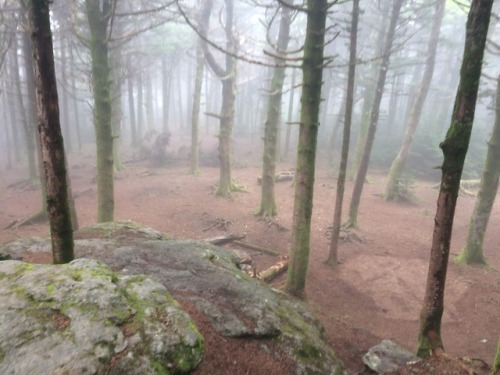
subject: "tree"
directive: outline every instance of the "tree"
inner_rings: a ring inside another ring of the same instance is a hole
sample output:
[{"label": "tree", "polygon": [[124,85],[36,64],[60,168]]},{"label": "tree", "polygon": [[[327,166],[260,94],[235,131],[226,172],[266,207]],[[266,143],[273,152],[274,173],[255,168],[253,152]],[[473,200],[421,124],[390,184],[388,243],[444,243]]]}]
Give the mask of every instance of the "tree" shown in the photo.
[{"label": "tree", "polygon": [[73,231],[70,211],[66,169],[65,153],[59,117],[59,108],[56,82],[48,0],[31,0],[25,2],[29,15],[29,28],[32,39],[33,57],[34,63],[33,67],[35,76],[38,122],[38,128],[42,149],[42,157],[44,169],[47,194],[47,209],[49,217],[51,233],[53,258],[54,263],[67,263],[74,259]]},{"label": "tree", "polygon": [[[225,67],[220,66],[211,53],[208,48],[207,43],[203,43],[203,49],[206,61],[216,76],[221,80],[222,86],[222,100],[221,111],[218,117],[220,121],[219,143],[218,148],[220,167],[220,172],[219,185],[217,191],[217,195],[224,196],[230,196],[232,191],[237,190],[231,178],[231,138],[234,120],[235,106],[235,100],[236,60],[234,56],[236,49],[236,42],[233,33],[233,0],[225,0],[226,8],[226,14],[224,27],[226,40],[225,52]],[[209,20],[212,8],[213,0],[206,0],[203,11],[202,18]],[[205,38],[207,34],[207,29],[205,28],[200,30]]]},{"label": "tree", "polygon": [[492,374],[493,375],[500,375],[500,336],[499,338],[497,348],[497,350],[493,365]]},{"label": "tree", "polygon": [[427,50],[425,69],[416,97],[413,101],[402,146],[401,147],[397,156],[394,160],[390,168],[389,177],[385,193],[385,200],[390,201],[398,198],[398,194],[397,187],[406,163],[413,138],[420,120],[423,108],[430,86],[433,77],[438,40],[445,7],[445,0],[440,0],[436,2],[436,6],[433,23]]},{"label": "tree", "polygon": [[113,221],[114,213],[114,174],[112,122],[110,69],[109,58],[109,46],[108,27],[112,14],[112,0],[101,1],[97,0],[85,0],[86,12],[90,30],[90,46],[92,70],[92,82],[94,101],[94,123],[97,151],[97,177],[98,205],[97,222]]},{"label": "tree", "polygon": [[496,118],[492,133],[488,143],[488,152],[483,170],[480,189],[476,200],[474,210],[468,228],[466,243],[460,254],[456,258],[457,263],[476,264],[486,264],[482,247],[491,212],[497,193],[500,174],[500,163],[497,162],[500,160],[500,74],[497,80],[496,103]]},{"label": "tree", "polygon": [[[265,124],[262,176],[261,196],[260,205],[256,213],[258,216],[273,216],[277,214],[275,198],[275,182],[278,136],[279,125],[281,114],[282,91],[285,78],[285,68],[283,59],[287,49],[290,38],[290,25],[293,12],[291,8],[286,6],[282,6],[280,24],[276,48],[277,54],[274,59],[275,66],[274,67],[269,89],[269,96]],[[294,1],[289,1],[292,6]]]},{"label": "tree", "polygon": [[391,15],[391,17],[384,44],[383,56],[379,71],[375,93],[370,112],[370,120],[364,149],[356,177],[351,200],[349,212],[349,218],[348,222],[349,226],[354,227],[358,226],[357,220],[360,201],[368,168],[370,156],[374,141],[380,110],[380,106],[384,90],[385,83],[390,61],[391,50],[395,34],[396,27],[402,5],[405,0],[394,0]]},{"label": "tree", "polygon": [[353,0],[352,18],[351,25],[349,66],[348,71],[348,80],[345,104],[345,113],[343,139],[341,157],[337,187],[335,207],[331,241],[329,255],[326,263],[332,266],[337,264],[338,259],[337,254],[341,223],[343,199],[344,194],[350,139],[350,132],[353,108],[354,96],[354,86],[356,65],[357,45],[357,34],[359,14],[359,0]]},{"label": "tree", "polygon": [[326,0],[307,0],[307,23],[302,66],[303,76],[303,86],[301,98],[301,110],[299,134],[299,141],[297,153],[295,187],[292,231],[292,238],[290,250],[290,258],[286,289],[291,295],[300,296],[304,293],[309,256],[311,217],[312,213],[316,150],[319,121],[319,111],[321,99],[321,91],[324,60],[325,27],[327,14],[328,4]]},{"label": "tree", "polygon": [[437,206],[425,295],[420,316],[420,323],[417,356],[424,357],[443,354],[444,348],[441,333],[441,320],[444,308],[444,293],[454,215],[465,157],[467,153],[473,122],[486,40],[493,0],[472,0],[466,27],[466,37],[459,83],[451,123],[444,141],[440,144],[444,157],[441,168],[442,174]]}]

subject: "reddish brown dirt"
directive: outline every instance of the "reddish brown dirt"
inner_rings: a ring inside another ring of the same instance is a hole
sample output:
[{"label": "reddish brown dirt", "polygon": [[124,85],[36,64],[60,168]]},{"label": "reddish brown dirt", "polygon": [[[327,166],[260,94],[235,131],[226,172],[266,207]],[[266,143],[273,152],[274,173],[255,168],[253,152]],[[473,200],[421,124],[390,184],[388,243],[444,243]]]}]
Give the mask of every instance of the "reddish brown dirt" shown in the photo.
[{"label": "reddish brown dirt", "polygon": [[[319,167],[316,176],[309,270],[307,285],[307,300],[312,310],[323,323],[332,346],[352,373],[363,371],[361,357],[369,347],[386,338],[392,339],[413,351],[416,345],[419,312],[423,298],[437,193],[430,182],[417,181],[415,192],[419,200],[417,204],[386,203],[380,198],[386,177],[380,173],[371,173],[363,194],[359,217],[360,228],[356,233],[363,241],[342,244],[339,255],[341,263],[335,270],[323,264],[329,248],[329,239],[326,232],[332,221],[336,181],[325,167]],[[253,213],[259,202],[260,188],[255,182],[260,173],[258,160],[253,160],[244,168],[234,169],[233,173],[239,184],[247,186],[249,193],[234,193],[232,200],[213,196],[212,189],[218,178],[218,168],[202,168],[201,177],[187,174],[187,164],[156,168],[149,167],[146,162],[126,164],[126,170],[118,173],[116,180],[116,220],[130,219],[164,232],[177,239],[188,238],[200,239],[228,233],[246,233],[246,241],[286,255],[290,241],[290,231],[283,231],[269,221],[257,219]],[[442,332],[446,350],[453,358],[464,355],[481,358],[492,364],[500,329],[500,230],[500,207],[498,202],[493,209],[484,248],[490,266],[459,268],[450,260]],[[39,190],[22,185],[8,186],[23,179],[26,171],[20,167],[2,172],[0,183],[0,228],[37,212],[40,206]],[[80,226],[92,224],[96,219],[96,187],[92,151],[70,156],[70,170]],[[258,344],[235,339],[223,350],[225,339],[213,337],[206,341],[217,346],[227,355],[225,364],[244,369],[241,373],[260,374],[259,366],[249,354]],[[468,222],[474,205],[474,197],[459,197],[452,244],[452,254],[457,254],[462,247]],[[288,181],[275,185],[279,214],[273,221],[287,229],[291,228],[293,189]],[[0,242],[10,241],[20,236],[48,236],[48,225],[44,223],[0,231]],[[274,263],[275,259],[249,251],[260,270]],[[228,231],[214,227],[207,230],[218,218],[230,221]],[[268,373],[286,373],[287,363],[283,363]],[[274,283],[279,287],[284,284],[283,276]],[[292,164],[280,164],[281,169],[292,168]],[[30,257],[31,261],[48,261],[42,258]],[[348,183],[346,200],[349,204],[350,187]],[[199,318],[202,329],[207,326]]]}]

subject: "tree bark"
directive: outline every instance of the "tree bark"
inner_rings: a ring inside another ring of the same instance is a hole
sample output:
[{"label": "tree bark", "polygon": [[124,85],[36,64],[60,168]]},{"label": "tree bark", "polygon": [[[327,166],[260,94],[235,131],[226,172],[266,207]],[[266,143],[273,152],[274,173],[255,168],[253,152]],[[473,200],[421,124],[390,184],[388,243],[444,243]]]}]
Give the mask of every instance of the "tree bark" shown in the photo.
[{"label": "tree bark", "polygon": [[[195,79],[192,105],[191,126],[191,140],[190,173],[194,175],[200,175],[199,166],[199,124],[201,100],[201,96],[204,72],[204,67],[205,61],[203,51],[203,42],[200,37],[197,43],[196,56],[196,62]],[[209,18],[203,16],[203,8],[201,8],[198,21],[202,28],[206,29],[209,19]]]},{"label": "tree bark", "polygon": [[451,123],[444,141],[440,144],[444,157],[442,168],[442,176],[438,198],[437,205],[425,296],[420,316],[420,325],[417,354],[420,358],[444,351],[441,333],[441,320],[444,308],[444,296],[446,277],[454,215],[464,161],[468,148],[473,122],[485,46],[493,0],[473,0],[471,6],[467,22],[465,46],[460,75],[460,82],[456,97]]},{"label": "tree bark", "polygon": [[294,101],[296,74],[296,69],[292,67],[292,74],[290,87],[288,107],[287,121],[284,150],[283,159],[287,160],[290,147],[291,128],[292,128],[291,122],[292,122],[294,110]]},{"label": "tree bark", "polygon": [[492,375],[500,375],[500,338],[499,336],[498,342],[496,354],[492,368]]},{"label": "tree bark", "polygon": [[133,69],[132,62],[132,58],[130,54],[127,57],[127,70],[128,68],[127,85],[128,102],[129,112],[129,121],[130,127],[131,145],[135,147],[138,143],[136,120],[135,105],[134,98],[133,75],[132,73]]},{"label": "tree bark", "polygon": [[[219,66],[210,52],[206,43],[203,43],[203,47],[205,58],[215,75],[221,79],[222,87],[222,104],[220,114],[220,126],[218,150],[220,165],[220,172],[219,185],[216,194],[221,196],[228,197],[235,188],[232,181],[231,160],[231,137],[233,128],[235,108],[235,101],[236,59],[229,54],[225,54],[225,68]],[[236,48],[233,32],[233,0],[225,0],[226,6],[225,32],[226,40],[226,50],[234,53]],[[209,19],[212,7],[213,0],[207,0],[204,6],[203,17]],[[200,29],[205,37],[207,33],[206,28]]]},{"label": "tree bark", "polygon": [[398,183],[404,170],[413,138],[419,123],[423,108],[430,86],[433,77],[437,47],[441,25],[444,13],[445,4],[445,0],[439,0],[436,5],[432,29],[427,50],[427,57],[424,74],[421,81],[416,97],[413,101],[408,120],[405,134],[402,145],[397,156],[393,162],[390,169],[388,181],[385,193],[385,201],[391,201],[399,198],[397,189]]},{"label": "tree bark", "polygon": [[[282,6],[280,24],[277,43],[277,55],[274,60],[274,64],[273,73],[269,89],[269,95],[265,125],[262,175],[261,196],[260,205],[255,215],[264,216],[273,216],[277,214],[277,210],[275,198],[275,179],[279,125],[281,116],[282,91],[285,78],[285,69],[283,57],[285,57],[290,37],[290,25],[293,12],[288,6]],[[293,0],[288,3],[293,4]]]},{"label": "tree bark", "polygon": [[475,204],[474,210],[469,224],[465,246],[456,259],[457,263],[474,264],[486,264],[486,260],[483,253],[483,242],[492,209],[497,193],[500,174],[500,143],[500,74],[497,80],[495,123],[488,144],[488,152],[483,170],[480,189]]},{"label": "tree bark", "polygon": [[357,173],[354,186],[350,205],[348,226],[352,227],[358,227],[357,217],[360,201],[368,168],[372,148],[378,123],[380,105],[383,95],[387,72],[389,67],[391,50],[395,34],[395,31],[401,8],[404,0],[394,0],[390,21],[384,45],[382,62],[380,66],[376,88],[375,95],[370,112],[370,121],[366,137],[366,141],[361,160]]},{"label": "tree bark", "polygon": [[326,263],[334,267],[338,262],[338,246],[340,234],[343,200],[345,186],[346,174],[350,140],[350,133],[352,118],[354,95],[354,86],[356,65],[357,45],[357,34],[359,15],[359,0],[353,0],[353,4],[350,39],[350,51],[347,88],[345,106],[345,114],[343,138],[341,158],[338,177],[334,217],[333,221],[332,236],[330,246],[329,255]]},{"label": "tree bark", "polygon": [[292,236],[288,276],[285,288],[290,294],[301,297],[304,293],[309,256],[311,216],[312,212],[317,138],[319,123],[319,111],[321,99],[321,92],[324,57],[325,26],[328,6],[327,0],[307,0],[307,21],[302,68],[303,72],[303,88],[301,98],[301,110],[299,140],[297,155],[295,189],[292,231]]},{"label": "tree bark", "polygon": [[50,223],[53,258],[54,263],[67,263],[74,259],[73,231],[70,212],[64,147],[59,117],[59,110],[53,51],[52,38],[50,26],[49,5],[49,0],[32,0],[27,3],[29,15],[29,21],[32,43],[34,64],[33,68],[36,82],[36,92],[38,115],[38,129],[40,136],[42,148],[42,155],[47,191],[47,205]]},{"label": "tree bark", "polygon": [[91,35],[90,46],[92,69],[92,81],[94,100],[94,122],[97,150],[97,176],[98,210],[97,219],[98,223],[113,221],[114,215],[114,173],[113,148],[111,96],[110,67],[108,57],[108,38],[107,31],[112,9],[111,0],[85,0],[87,16]]}]

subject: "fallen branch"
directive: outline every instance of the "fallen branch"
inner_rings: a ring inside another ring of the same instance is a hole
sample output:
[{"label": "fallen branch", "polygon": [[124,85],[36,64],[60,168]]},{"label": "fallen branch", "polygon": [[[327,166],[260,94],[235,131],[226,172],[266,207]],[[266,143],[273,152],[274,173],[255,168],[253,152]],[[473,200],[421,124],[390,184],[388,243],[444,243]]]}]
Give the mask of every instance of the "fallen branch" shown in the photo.
[{"label": "fallen branch", "polygon": [[232,242],[238,240],[244,239],[246,237],[245,234],[231,234],[223,236],[218,236],[204,239],[203,241],[214,245],[221,245]]},{"label": "fallen branch", "polygon": [[271,250],[260,247],[259,246],[237,240],[233,242],[234,244],[247,248],[269,255],[273,256],[277,256],[278,257],[283,255],[281,254]]},{"label": "fallen branch", "polygon": [[288,262],[289,264],[288,258],[281,260],[267,269],[258,274],[258,278],[259,278],[265,282],[268,283],[287,271],[288,267]]},{"label": "fallen branch", "polygon": [[43,222],[49,219],[46,212],[42,211],[39,212],[29,217],[22,219],[15,220],[9,224],[4,228],[4,230],[11,229],[16,229],[23,226],[30,225]]},{"label": "fallen branch", "polygon": [[[292,181],[293,181],[294,177],[294,171],[281,171],[275,175],[275,182]],[[262,183],[262,177],[258,177],[257,180],[257,182],[260,186]]]}]

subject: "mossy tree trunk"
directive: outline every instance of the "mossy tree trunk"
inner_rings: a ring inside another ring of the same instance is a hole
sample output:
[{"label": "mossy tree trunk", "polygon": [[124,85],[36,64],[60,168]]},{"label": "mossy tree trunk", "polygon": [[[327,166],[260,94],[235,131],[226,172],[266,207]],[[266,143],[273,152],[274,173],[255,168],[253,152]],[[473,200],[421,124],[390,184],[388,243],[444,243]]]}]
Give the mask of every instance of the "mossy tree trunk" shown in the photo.
[{"label": "mossy tree trunk", "polygon": [[[281,112],[282,93],[285,76],[285,69],[283,57],[285,57],[290,37],[290,25],[293,12],[289,7],[282,6],[280,24],[277,42],[277,55],[274,60],[274,67],[269,89],[269,95],[265,125],[262,175],[261,196],[260,204],[256,214],[260,216],[273,216],[277,214],[277,210],[275,198],[275,181],[278,139],[278,135]],[[293,0],[288,2],[293,5]]]},{"label": "mossy tree trunk", "polygon": [[112,11],[111,0],[85,0],[86,10],[91,35],[90,46],[92,69],[92,81],[94,101],[94,123],[97,151],[97,181],[98,205],[97,222],[113,221],[114,215],[114,173],[112,121],[110,69],[108,57],[108,26]]},{"label": "mossy tree trunk", "polygon": [[122,81],[123,60],[120,48],[116,47],[111,55],[111,74],[112,78],[111,83],[111,96],[112,126],[113,148],[113,159],[115,171],[123,171],[125,168],[121,161],[120,154],[120,150],[122,143],[122,121],[123,117],[122,108],[122,87],[123,79]]},{"label": "mossy tree trunk", "polygon": [[447,269],[454,216],[456,204],[465,157],[467,152],[472,129],[485,45],[493,0],[473,0],[470,9],[466,27],[466,35],[464,52],[460,74],[460,81],[456,97],[451,123],[444,141],[440,144],[444,157],[442,168],[442,175],[437,205],[425,296],[420,316],[420,324],[417,355],[421,357],[427,357],[432,354],[440,355],[444,350],[441,334],[441,320],[444,308],[444,295]]},{"label": "mossy tree trunk", "polygon": [[493,365],[492,371],[492,375],[500,375],[500,336],[498,340],[498,341],[496,354]]},{"label": "mossy tree trunk", "polygon": [[402,145],[398,153],[391,166],[385,193],[385,200],[390,201],[397,199],[398,195],[397,186],[405,167],[412,141],[420,120],[423,108],[430,86],[433,77],[437,47],[445,6],[445,0],[439,0],[436,5],[432,28],[426,55],[427,57],[424,73],[419,87],[416,94],[416,98],[413,100]]},{"label": "mossy tree trunk", "polygon": [[397,23],[402,5],[405,0],[394,0],[389,25],[384,43],[383,56],[379,70],[378,78],[374,98],[370,112],[370,121],[362,156],[356,176],[354,187],[350,204],[348,225],[354,227],[358,227],[358,213],[360,201],[368,169],[371,152],[375,137],[375,133],[377,128],[381,102],[383,95],[387,72],[389,67],[391,51]]},{"label": "mossy tree trunk", "polygon": [[496,103],[496,116],[494,127],[488,143],[488,152],[483,170],[480,189],[475,204],[474,210],[469,224],[465,246],[456,259],[457,263],[476,264],[486,264],[483,252],[483,241],[488,224],[491,212],[497,193],[500,174],[500,74],[497,80]]},{"label": "mossy tree trunk", "polygon": [[345,187],[346,174],[350,140],[350,135],[354,97],[354,88],[356,64],[357,46],[357,35],[359,15],[359,0],[353,0],[352,16],[350,38],[350,51],[347,88],[345,106],[345,113],[343,139],[341,157],[337,187],[335,207],[332,234],[328,259],[326,261],[327,264],[333,266],[338,263],[338,247],[340,232],[344,191]]},{"label": "mossy tree trunk", "polygon": [[307,0],[307,21],[302,68],[303,74],[303,86],[301,98],[301,109],[299,139],[297,154],[295,187],[291,245],[289,266],[286,289],[290,294],[301,297],[304,293],[309,256],[311,218],[313,205],[313,194],[317,138],[319,123],[319,113],[321,98],[322,77],[324,60],[323,56],[324,50],[326,15],[328,5],[327,0]]},{"label": "mossy tree trunk", "polygon": [[[210,52],[206,43],[203,43],[203,49],[206,61],[216,76],[221,79],[222,87],[222,100],[221,111],[219,116],[220,124],[218,151],[220,164],[220,170],[219,185],[217,191],[217,195],[226,197],[230,196],[235,187],[233,184],[231,174],[231,138],[234,120],[236,94],[235,93],[236,67],[236,59],[229,54],[225,54],[225,68],[221,67]],[[226,6],[226,12],[224,25],[226,41],[226,50],[231,53],[236,52],[236,47],[233,32],[233,0],[225,0]],[[209,20],[213,4],[213,0],[206,0],[202,13],[202,18]],[[207,35],[208,22],[206,27],[200,29],[205,37]]]},{"label": "mossy tree trunk", "polygon": [[53,258],[54,263],[67,263],[74,259],[74,249],[73,234],[67,182],[65,154],[59,116],[59,110],[52,41],[50,25],[49,0],[31,0],[25,2],[29,15],[29,28],[32,38],[33,57],[34,63],[33,68],[35,73],[38,126],[42,149],[42,156],[47,192],[47,205],[50,223]]}]

